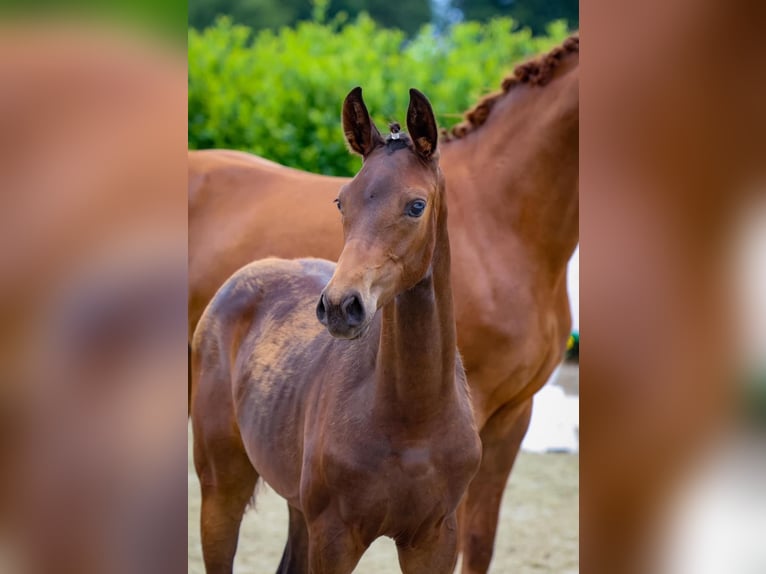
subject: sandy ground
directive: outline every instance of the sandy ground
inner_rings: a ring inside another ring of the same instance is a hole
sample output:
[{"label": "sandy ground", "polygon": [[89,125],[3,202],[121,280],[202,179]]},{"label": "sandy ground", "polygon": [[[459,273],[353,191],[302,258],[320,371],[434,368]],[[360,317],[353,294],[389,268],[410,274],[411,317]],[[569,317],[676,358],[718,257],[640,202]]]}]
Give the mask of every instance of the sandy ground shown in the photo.
[{"label": "sandy ground", "polygon": [[[521,453],[506,489],[503,501],[494,558],[490,572],[494,574],[569,574],[578,572],[578,490],[579,456],[575,454],[547,454]],[[255,510],[248,511],[243,521],[234,573],[271,574],[275,571],[281,557],[287,530],[287,514],[285,502],[269,488],[260,488]],[[200,509],[199,486],[191,459],[191,432],[189,432],[188,521],[189,534],[188,557],[190,574],[204,574],[199,537],[199,513]],[[377,540],[367,551],[355,572],[362,574],[387,574],[400,572],[393,543],[387,538]]]}]

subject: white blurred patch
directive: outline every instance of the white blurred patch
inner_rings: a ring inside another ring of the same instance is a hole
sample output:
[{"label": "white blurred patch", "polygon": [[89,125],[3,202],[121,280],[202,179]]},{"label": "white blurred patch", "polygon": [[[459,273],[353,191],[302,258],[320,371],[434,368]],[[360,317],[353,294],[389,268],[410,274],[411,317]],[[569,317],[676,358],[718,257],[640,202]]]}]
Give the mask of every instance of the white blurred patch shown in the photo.
[{"label": "white blurred patch", "polygon": [[761,441],[752,439],[745,443],[733,445],[721,451],[703,467],[687,485],[682,495],[671,512],[664,537],[665,547],[660,574],[761,574],[766,572],[766,451]]},{"label": "white blurred patch", "polygon": [[574,332],[579,332],[579,244],[573,254],[568,264],[567,283],[567,288],[569,297],[572,320],[572,325],[571,330]]},{"label": "white blurred patch", "polygon": [[579,448],[579,395],[567,395],[563,387],[556,383],[565,368],[574,369],[574,367],[565,367],[559,366],[545,385],[535,396],[531,422],[527,433],[522,443],[522,450],[541,453],[554,451],[559,452],[577,452]]}]

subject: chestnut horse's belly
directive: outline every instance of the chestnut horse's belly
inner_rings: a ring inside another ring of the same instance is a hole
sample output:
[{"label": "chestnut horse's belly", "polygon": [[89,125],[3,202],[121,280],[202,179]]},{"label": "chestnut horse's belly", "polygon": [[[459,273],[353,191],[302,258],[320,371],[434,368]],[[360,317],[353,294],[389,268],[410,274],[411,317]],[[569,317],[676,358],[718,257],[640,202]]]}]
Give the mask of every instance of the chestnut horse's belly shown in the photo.
[{"label": "chestnut horse's belly", "polygon": [[538,297],[546,299],[531,305],[516,305],[511,300],[506,308],[508,320],[494,322],[471,316],[458,316],[458,342],[472,394],[475,415],[479,429],[502,406],[521,401],[534,395],[545,383],[563,358],[571,323],[567,293],[564,288],[545,295],[538,293]]}]

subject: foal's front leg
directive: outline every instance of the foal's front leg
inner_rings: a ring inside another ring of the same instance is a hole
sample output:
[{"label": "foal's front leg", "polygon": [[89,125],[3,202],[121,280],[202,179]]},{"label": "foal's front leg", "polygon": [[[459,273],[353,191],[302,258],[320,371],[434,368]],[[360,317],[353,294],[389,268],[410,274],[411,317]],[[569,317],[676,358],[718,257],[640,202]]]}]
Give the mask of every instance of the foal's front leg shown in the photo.
[{"label": "foal's front leg", "polygon": [[333,513],[326,511],[309,524],[309,554],[310,574],[351,574],[359,561],[367,546],[362,543],[357,535]]},{"label": "foal's front leg", "polygon": [[445,518],[440,527],[434,530],[432,534],[423,538],[413,546],[397,546],[399,561],[403,574],[450,574],[454,571],[457,559],[457,521],[454,513]]},{"label": "foal's front leg", "polygon": [[303,513],[295,507],[288,505],[289,513],[289,524],[288,539],[276,574],[307,574],[309,570],[308,563],[308,531]]}]

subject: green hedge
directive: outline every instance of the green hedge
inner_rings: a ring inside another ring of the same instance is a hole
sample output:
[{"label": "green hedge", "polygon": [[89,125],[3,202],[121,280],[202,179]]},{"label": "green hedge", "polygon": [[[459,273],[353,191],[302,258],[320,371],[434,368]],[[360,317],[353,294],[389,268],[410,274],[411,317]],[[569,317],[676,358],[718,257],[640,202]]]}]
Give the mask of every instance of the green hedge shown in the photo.
[{"label": "green hedge", "polygon": [[225,18],[201,32],[189,30],[189,145],[191,149],[222,148],[245,150],[293,167],[324,174],[351,175],[359,168],[359,161],[347,152],[340,124],[341,102],[350,89],[361,84],[368,107],[382,132],[390,120],[404,121],[409,87],[418,87],[431,99],[441,127],[451,127],[479,97],[497,88],[516,62],[549,49],[569,34],[563,21],[551,24],[545,37],[533,37],[528,30],[515,30],[511,19],[495,19],[484,25],[472,21],[454,26],[447,35],[437,37],[428,25],[409,41],[400,30],[379,28],[369,17],[362,16],[350,24],[338,18],[329,23],[308,22],[274,32],[267,30],[256,33]]}]

